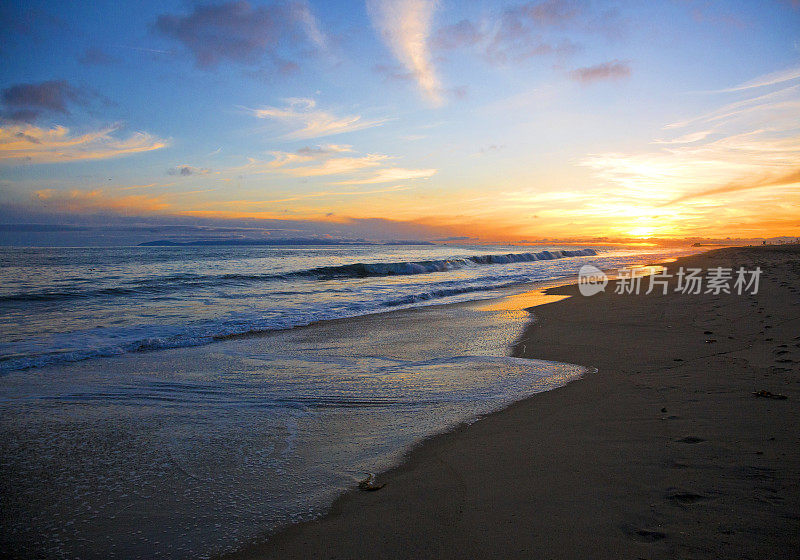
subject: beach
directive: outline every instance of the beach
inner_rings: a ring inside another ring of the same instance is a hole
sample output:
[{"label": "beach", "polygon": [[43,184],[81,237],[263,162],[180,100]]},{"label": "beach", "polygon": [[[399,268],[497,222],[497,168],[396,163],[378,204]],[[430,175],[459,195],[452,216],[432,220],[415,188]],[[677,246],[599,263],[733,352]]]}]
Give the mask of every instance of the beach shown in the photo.
[{"label": "beach", "polygon": [[[540,393],[472,423],[428,439],[413,449],[400,465],[376,477],[384,487],[374,492],[351,491],[336,501],[325,518],[289,527],[260,545],[250,547],[226,558],[466,558],[470,557],[617,558],[794,558],[800,553],[800,393],[800,282],[800,248],[795,245],[720,249],[680,259],[666,267],[761,267],[762,273],[758,294],[675,294],[673,278],[669,293],[615,295],[613,281],[602,294],[582,297],[574,285],[549,290],[550,294],[572,297],[531,308],[532,321],[515,346],[514,356],[594,366],[598,371],[555,390]],[[753,395],[761,390],[784,399]]]}]

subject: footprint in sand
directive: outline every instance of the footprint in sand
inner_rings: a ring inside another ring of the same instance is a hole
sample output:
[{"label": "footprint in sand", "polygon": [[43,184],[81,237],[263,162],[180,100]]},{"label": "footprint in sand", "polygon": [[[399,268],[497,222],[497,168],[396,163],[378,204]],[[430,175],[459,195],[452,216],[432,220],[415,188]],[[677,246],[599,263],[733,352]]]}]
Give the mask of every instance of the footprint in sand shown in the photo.
[{"label": "footprint in sand", "polygon": [[668,535],[666,533],[656,530],[644,529],[638,528],[640,529],[626,529],[625,531],[630,538],[637,541],[649,543],[665,539]]},{"label": "footprint in sand", "polygon": [[683,505],[696,503],[709,500],[710,498],[704,495],[692,492],[674,492],[667,495],[667,499],[679,504]]},{"label": "footprint in sand", "polygon": [[678,440],[676,441],[689,444],[694,444],[706,441],[705,439],[695,436],[688,436]]}]

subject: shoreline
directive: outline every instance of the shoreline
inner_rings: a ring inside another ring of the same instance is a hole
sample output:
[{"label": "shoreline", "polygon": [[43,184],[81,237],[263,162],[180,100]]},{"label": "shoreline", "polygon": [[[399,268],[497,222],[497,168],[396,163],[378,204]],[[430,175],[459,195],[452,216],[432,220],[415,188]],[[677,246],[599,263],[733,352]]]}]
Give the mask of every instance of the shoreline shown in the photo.
[{"label": "shoreline", "polygon": [[[533,318],[511,356],[582,364],[600,370],[562,388],[540,393],[446,433],[430,437],[414,447],[401,464],[378,476],[387,486],[377,492],[350,491],[338,499],[323,518],[285,528],[262,544],[254,545],[222,558],[525,556],[539,554],[549,557],[644,555],[649,557],[770,555],[790,557],[798,550],[799,489],[790,483],[800,471],[799,413],[785,405],[799,397],[797,364],[800,356],[789,333],[798,332],[798,297],[791,283],[797,276],[797,246],[722,248],[681,258],[670,266],[727,266],[770,261],[758,296],[613,295],[611,282],[606,292],[589,298],[573,297],[533,308]],[[764,389],[787,394],[786,401],[753,398],[752,392]],[[577,295],[576,285],[547,289],[549,295]],[[775,352],[790,356],[775,364]]]}]

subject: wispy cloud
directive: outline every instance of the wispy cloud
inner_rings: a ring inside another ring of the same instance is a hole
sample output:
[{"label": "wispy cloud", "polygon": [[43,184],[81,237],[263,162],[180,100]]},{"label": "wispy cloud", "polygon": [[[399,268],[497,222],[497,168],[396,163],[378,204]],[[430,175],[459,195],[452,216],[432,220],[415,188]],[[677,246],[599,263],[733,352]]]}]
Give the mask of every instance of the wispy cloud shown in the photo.
[{"label": "wispy cloud", "polygon": [[228,201],[224,203],[225,205],[242,206],[257,206],[299,201],[318,198],[330,198],[362,196],[395,192],[408,190],[414,187],[403,185],[396,185],[391,187],[368,190],[346,191],[319,191],[281,198],[270,199],[266,200],[240,200]]},{"label": "wispy cloud", "polygon": [[430,0],[367,0],[368,10],[373,23],[396,58],[416,80],[420,88],[428,99],[435,105],[443,104],[442,89],[428,47],[431,23],[437,2]]},{"label": "wispy cloud", "polygon": [[353,185],[358,184],[374,184],[428,178],[433,176],[438,170],[436,169],[412,169],[393,167],[379,170],[376,174],[366,178],[338,182],[334,184],[349,184]]},{"label": "wispy cloud", "polygon": [[630,64],[626,61],[613,60],[595,65],[576,69],[571,72],[570,76],[574,79],[585,84],[606,80],[614,80],[628,77],[631,73]]},{"label": "wispy cloud", "polygon": [[171,183],[151,183],[135,185],[131,185],[123,187],[117,187],[116,190],[118,191],[137,190],[159,188],[163,188],[177,184],[173,182]]},{"label": "wispy cloud", "polygon": [[288,139],[304,140],[357,131],[382,125],[387,119],[373,120],[367,120],[358,115],[351,115],[337,116],[327,111],[318,109],[314,100],[305,98],[293,98],[287,100],[288,104],[284,107],[274,107],[268,106],[256,109],[245,109],[257,118],[277,121],[292,129],[283,136]]},{"label": "wispy cloud", "polygon": [[293,2],[290,6],[290,10],[294,20],[299,22],[308,37],[315,46],[321,51],[327,51],[329,48],[329,41],[327,36],[321,29],[318,21],[307,2],[303,0]]},{"label": "wispy cloud", "polygon": [[158,55],[171,55],[175,54],[173,51],[161,49],[157,49],[146,47],[126,45],[116,45],[117,48],[119,48],[141,52],[153,54]]},{"label": "wispy cloud", "polygon": [[706,138],[714,132],[712,128],[708,130],[704,130],[688,133],[682,136],[668,140],[654,140],[653,143],[658,144],[685,144],[697,142]]},{"label": "wispy cloud", "polygon": [[307,146],[300,148],[293,152],[279,151],[273,151],[269,152],[273,159],[267,164],[270,169],[295,166],[311,162],[319,162],[339,155],[353,152],[352,146],[340,144],[324,144],[316,146]]},{"label": "wispy cloud", "polygon": [[251,157],[246,165],[228,170],[251,175],[272,174],[279,174],[302,178],[320,177],[352,174],[366,169],[379,167],[392,158],[382,154],[368,154],[361,156],[355,156],[345,155],[354,152],[350,146],[329,144],[312,147],[303,147],[293,152],[279,151],[270,151],[271,160],[261,160]]},{"label": "wispy cloud", "polygon": [[169,142],[144,132],[136,132],[125,138],[119,138],[114,135],[121,127],[117,125],[78,135],[71,134],[68,128],[61,126],[50,128],[42,128],[30,125],[12,125],[0,128],[0,163],[13,164],[29,163],[36,164],[105,159],[161,149],[167,146]]},{"label": "wispy cloud", "polygon": [[697,198],[761,188],[768,187],[780,187],[800,184],[800,168],[787,174],[776,177],[749,178],[749,180],[734,182],[718,187],[686,194],[667,202],[666,204],[674,204]]},{"label": "wispy cloud", "polygon": [[706,93],[720,93],[735,92],[758,88],[767,87],[795,80],[800,78],[800,66],[779,71],[765,75],[731,88],[711,91]]},{"label": "wispy cloud", "polygon": [[246,165],[226,170],[226,172],[244,175],[259,175],[270,174],[283,175],[298,178],[313,178],[338,177],[337,181],[327,183],[333,185],[362,185],[412,181],[432,177],[438,169],[405,168],[389,165],[397,159],[389,155],[372,153],[359,155],[348,145],[327,144],[313,147],[309,146],[301,148],[293,152],[279,151],[268,152],[272,159],[266,160],[250,158]]},{"label": "wispy cloud", "polygon": [[753,114],[756,120],[760,120],[762,114],[765,107],[769,107],[773,111],[783,108],[788,116],[794,115],[799,103],[800,85],[793,85],[754,97],[745,98],[735,102],[729,103],[699,116],[665,125],[665,129],[683,128],[703,123],[715,125],[717,123],[724,122],[732,118],[742,119],[749,114]]},{"label": "wispy cloud", "polygon": [[[295,166],[293,167],[282,165],[271,166],[272,169],[284,174],[296,177],[314,177],[349,174],[369,168],[377,167],[387,160],[388,156],[377,154],[369,154],[362,157],[340,157],[325,159],[319,163],[312,165]],[[284,154],[280,153],[272,153],[279,158]]]}]

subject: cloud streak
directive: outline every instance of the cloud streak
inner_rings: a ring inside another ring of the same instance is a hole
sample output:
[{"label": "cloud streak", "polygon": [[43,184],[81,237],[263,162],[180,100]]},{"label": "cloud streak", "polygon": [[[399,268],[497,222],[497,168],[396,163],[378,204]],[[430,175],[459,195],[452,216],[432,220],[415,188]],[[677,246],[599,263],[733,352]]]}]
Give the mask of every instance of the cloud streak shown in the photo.
[{"label": "cloud streak", "polygon": [[42,128],[30,125],[13,125],[0,128],[0,163],[13,165],[26,163],[33,164],[66,162],[107,159],[156,150],[166,147],[169,142],[144,132],[136,132],[125,138],[119,138],[114,135],[121,127],[117,125],[78,135],[72,134],[68,128],[61,126],[50,128]]},{"label": "cloud streak", "polygon": [[765,75],[734,87],[715,91],[708,93],[722,93],[743,91],[751,89],[773,86],[800,78],[800,67],[795,67]]},{"label": "cloud streak", "polygon": [[413,187],[402,185],[397,185],[392,187],[369,190],[349,191],[320,191],[282,198],[266,200],[238,200],[225,202],[226,205],[247,206],[269,205],[273,204],[298,201],[319,198],[347,197],[389,193],[408,190]]},{"label": "cloud streak", "polygon": [[313,147],[303,147],[293,152],[279,151],[268,152],[272,159],[267,161],[251,158],[246,165],[226,170],[226,172],[247,175],[256,175],[273,174],[305,179],[343,176],[348,177],[327,184],[334,185],[364,185],[410,181],[432,177],[439,170],[435,169],[406,168],[389,165],[395,158],[388,155],[372,153],[361,155],[354,154],[352,147],[348,145],[327,144]]},{"label": "cloud streak", "polygon": [[395,57],[415,79],[419,87],[430,102],[437,107],[444,102],[441,85],[431,58],[428,46],[432,17],[437,3],[431,0],[367,0],[368,11],[374,25]]},{"label": "cloud streak", "polygon": [[312,43],[321,51],[328,51],[329,47],[329,42],[327,36],[322,30],[308,3],[304,1],[297,1],[290,5],[290,12],[295,20],[299,23]]},{"label": "cloud streak", "polygon": [[790,173],[776,177],[755,179],[748,180],[729,183],[723,186],[686,194],[668,202],[664,205],[670,205],[698,198],[762,188],[767,187],[779,187],[790,186],[800,184],[800,168]]},{"label": "cloud streak", "polygon": [[358,115],[351,115],[337,116],[327,111],[318,109],[314,100],[306,98],[293,98],[287,100],[288,104],[284,107],[274,107],[268,106],[255,109],[245,109],[257,118],[270,120],[278,122],[292,129],[284,135],[285,139],[302,140],[311,139],[357,131],[379,126],[385,123],[387,119],[375,120],[367,120]]},{"label": "cloud streak", "polygon": [[747,98],[727,104],[717,109],[696,117],[681,121],[668,124],[663,128],[670,129],[686,127],[700,123],[715,123],[722,122],[735,117],[740,119],[749,114],[754,114],[757,118],[765,106],[782,107],[791,112],[797,109],[798,103],[798,93],[800,93],[800,85],[793,85],[758,96]]},{"label": "cloud streak", "polygon": [[365,178],[338,182],[334,184],[349,184],[353,185],[358,184],[374,184],[409,180],[430,178],[439,170],[435,169],[412,169],[393,167],[379,170],[375,175]]},{"label": "cloud streak", "polygon": [[[270,169],[280,173],[296,177],[315,177],[348,174],[360,171],[369,168],[377,167],[387,160],[388,156],[377,154],[369,154],[362,157],[341,157],[324,159],[322,162],[315,165],[308,165],[291,167],[282,165],[270,165]],[[283,153],[278,152],[272,154],[281,159]],[[280,161],[279,158],[274,161]]]},{"label": "cloud streak", "polygon": [[350,174],[359,172],[365,169],[378,167],[391,158],[381,154],[369,154],[362,156],[342,155],[354,152],[350,146],[329,144],[312,147],[303,147],[294,152],[278,151],[268,152],[273,159],[265,161],[251,157],[246,165],[226,170],[232,172],[252,175],[279,174],[300,178],[308,178]]}]

